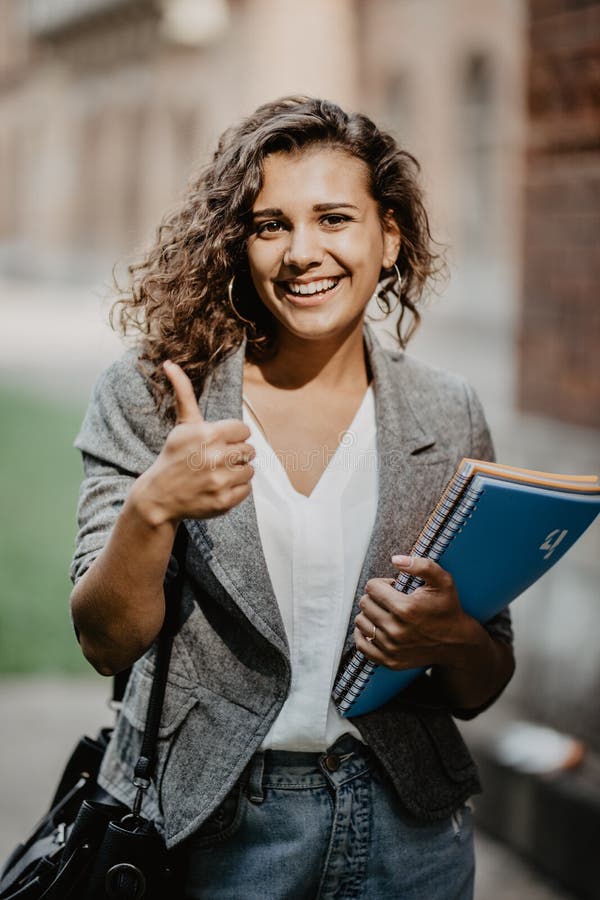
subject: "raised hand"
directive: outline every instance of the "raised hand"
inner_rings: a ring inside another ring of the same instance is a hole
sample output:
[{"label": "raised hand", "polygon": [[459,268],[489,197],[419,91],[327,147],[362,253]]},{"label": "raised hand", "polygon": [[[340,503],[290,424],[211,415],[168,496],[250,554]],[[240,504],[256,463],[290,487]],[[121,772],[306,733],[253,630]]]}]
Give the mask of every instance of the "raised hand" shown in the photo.
[{"label": "raised hand", "polygon": [[161,452],[153,464],[135,483],[138,505],[149,522],[159,525],[165,522],[175,523],[184,518],[208,518],[223,514],[246,498],[250,492],[250,483],[254,470],[250,463],[255,454],[254,448],[245,441],[250,435],[250,430],[241,420],[229,419],[206,423],[200,412],[192,384],[183,370],[176,364],[169,361],[164,363],[164,371],[173,387],[177,413],[175,425],[169,434]]}]

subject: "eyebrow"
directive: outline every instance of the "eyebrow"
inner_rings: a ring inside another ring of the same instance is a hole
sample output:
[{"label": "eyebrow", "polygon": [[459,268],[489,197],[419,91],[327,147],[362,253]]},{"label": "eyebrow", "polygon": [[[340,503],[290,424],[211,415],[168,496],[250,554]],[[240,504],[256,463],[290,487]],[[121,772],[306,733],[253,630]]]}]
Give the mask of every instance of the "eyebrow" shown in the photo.
[{"label": "eyebrow", "polygon": [[[330,203],[317,204],[313,206],[313,212],[326,212],[335,209],[352,209],[358,211],[358,207],[352,204],[344,202],[328,202]],[[266,208],[264,209],[253,211],[253,218],[266,217],[279,217],[284,215],[283,211],[278,208]]]}]

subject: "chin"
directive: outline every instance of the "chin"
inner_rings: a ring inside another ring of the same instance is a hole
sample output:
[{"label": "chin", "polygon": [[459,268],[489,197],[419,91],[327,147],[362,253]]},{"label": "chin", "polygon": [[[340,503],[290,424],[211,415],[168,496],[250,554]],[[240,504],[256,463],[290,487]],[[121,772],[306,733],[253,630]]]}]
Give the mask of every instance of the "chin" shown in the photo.
[{"label": "chin", "polygon": [[297,337],[308,340],[320,340],[327,339],[339,336],[345,336],[354,331],[360,322],[362,326],[363,317],[361,314],[360,319],[341,322],[337,321],[291,322],[282,322],[280,319],[280,329]]}]

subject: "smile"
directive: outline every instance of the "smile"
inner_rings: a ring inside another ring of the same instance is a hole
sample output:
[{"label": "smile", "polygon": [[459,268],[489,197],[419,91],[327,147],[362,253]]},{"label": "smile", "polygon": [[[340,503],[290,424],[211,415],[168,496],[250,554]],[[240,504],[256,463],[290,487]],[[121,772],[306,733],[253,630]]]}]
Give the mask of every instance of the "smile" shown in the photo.
[{"label": "smile", "polygon": [[279,282],[278,286],[285,292],[284,297],[293,305],[299,307],[307,307],[319,305],[327,301],[329,297],[335,293],[344,276],[336,276],[338,277],[321,279],[306,283],[300,282]]},{"label": "smile", "polygon": [[296,282],[287,282],[286,287],[289,293],[296,295],[305,296],[326,293],[336,287],[340,279],[339,277],[319,280],[308,283]]}]

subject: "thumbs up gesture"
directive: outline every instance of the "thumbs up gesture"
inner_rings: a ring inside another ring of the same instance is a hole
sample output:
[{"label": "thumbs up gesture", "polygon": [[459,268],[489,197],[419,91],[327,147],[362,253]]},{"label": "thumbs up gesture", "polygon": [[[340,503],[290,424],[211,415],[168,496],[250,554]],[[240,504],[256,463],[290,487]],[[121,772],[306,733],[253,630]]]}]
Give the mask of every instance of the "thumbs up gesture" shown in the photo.
[{"label": "thumbs up gesture", "polygon": [[199,409],[192,383],[183,370],[175,363],[168,361],[163,364],[165,373],[173,387],[176,405],[176,423],[169,434],[161,452],[153,464],[138,480],[138,503],[148,521],[155,526],[168,522],[175,523],[184,518],[209,518],[223,514],[246,498],[250,492],[250,480],[255,471],[249,463],[255,456],[254,448],[244,441],[250,436],[250,430],[241,420],[229,419],[206,423]]}]

